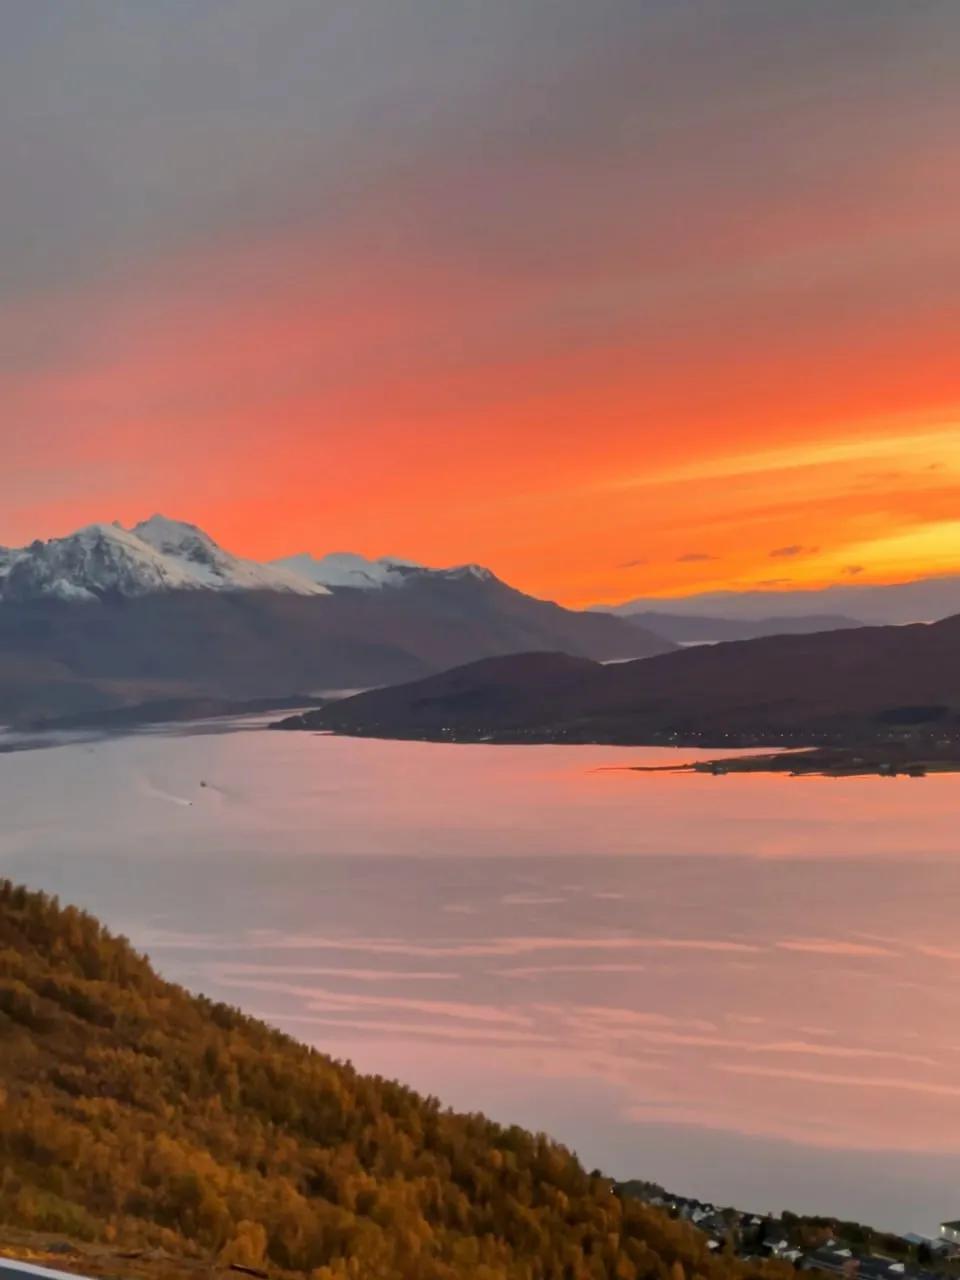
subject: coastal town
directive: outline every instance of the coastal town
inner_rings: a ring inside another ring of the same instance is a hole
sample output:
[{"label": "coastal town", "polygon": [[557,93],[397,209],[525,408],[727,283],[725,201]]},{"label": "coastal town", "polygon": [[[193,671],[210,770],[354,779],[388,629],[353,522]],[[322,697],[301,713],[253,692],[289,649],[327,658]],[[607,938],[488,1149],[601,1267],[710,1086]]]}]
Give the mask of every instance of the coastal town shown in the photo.
[{"label": "coastal town", "polygon": [[960,1276],[960,1220],[942,1222],[935,1236],[883,1232],[855,1223],[782,1211],[779,1215],[751,1213],[669,1193],[656,1184],[641,1182],[618,1183],[618,1194],[634,1196],[678,1219],[692,1224],[707,1236],[709,1250],[733,1254],[746,1261],[765,1258],[783,1261],[800,1270],[843,1276],[848,1280],[942,1280],[946,1276]]}]

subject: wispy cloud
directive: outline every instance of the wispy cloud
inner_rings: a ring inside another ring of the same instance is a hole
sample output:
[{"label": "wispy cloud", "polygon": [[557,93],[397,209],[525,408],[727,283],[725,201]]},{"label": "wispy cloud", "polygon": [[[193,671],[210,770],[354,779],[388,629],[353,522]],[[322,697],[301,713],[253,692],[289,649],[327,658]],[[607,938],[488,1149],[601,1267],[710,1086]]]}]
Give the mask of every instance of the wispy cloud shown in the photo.
[{"label": "wispy cloud", "polygon": [[930,958],[943,959],[954,961],[960,961],[960,950],[953,949],[932,945],[922,945],[917,948],[920,953]]},{"label": "wispy cloud", "polygon": [[629,973],[633,974],[647,972],[649,966],[639,963],[559,963],[553,964],[510,967],[494,970],[500,976],[522,979],[558,975],[583,974],[620,974]]},{"label": "wispy cloud", "polygon": [[565,897],[556,895],[529,893],[509,893],[502,896],[500,900],[503,905],[512,906],[530,906],[563,904],[567,899]]},{"label": "wispy cloud", "polygon": [[148,948],[206,952],[231,951],[330,951],[409,956],[422,959],[434,957],[506,957],[555,951],[674,951],[742,955],[760,952],[765,948],[757,943],[725,938],[676,938],[651,936],[609,935],[591,937],[503,936],[476,940],[442,939],[422,943],[406,939],[370,937],[333,938],[306,934],[285,934],[263,931],[255,937],[239,939],[210,935],[194,935],[153,931],[146,935]]},{"label": "wispy cloud", "polygon": [[787,951],[845,957],[881,957],[888,958],[897,956],[897,951],[877,945],[842,940],[811,938],[782,940],[776,944],[779,949]]},{"label": "wispy cloud", "polygon": [[414,1039],[443,1040],[455,1042],[475,1041],[485,1045],[508,1044],[506,1045],[549,1047],[554,1043],[553,1037],[533,1031],[515,1032],[502,1028],[497,1028],[442,1025],[430,1022],[387,1021],[374,1019],[326,1017],[319,1013],[297,1014],[260,1009],[252,1011],[254,1015],[273,1024],[322,1027],[335,1031],[361,1030],[371,1032],[381,1037],[395,1039],[399,1036],[408,1036]]},{"label": "wispy cloud", "polygon": [[258,977],[268,979],[272,977],[330,977],[367,983],[414,982],[446,982],[457,981],[461,975],[452,971],[355,968],[328,966],[290,965],[267,965],[243,963],[229,963],[211,966],[207,972],[215,980],[239,977]]},{"label": "wispy cloud", "polygon": [[738,1064],[724,1063],[719,1065],[719,1069],[730,1074],[804,1082],[821,1085],[838,1086],[853,1088],[909,1092],[947,1098],[960,1098],[960,1085],[911,1078],[877,1077],[866,1075],[851,1076],[832,1073],[823,1073],[796,1069],[767,1067]]},{"label": "wispy cloud", "polygon": [[754,451],[733,450],[715,457],[694,460],[656,469],[648,469],[636,476],[621,476],[610,484],[615,487],[639,488],[750,476],[772,475],[814,468],[831,467],[888,459],[895,459],[934,452],[955,455],[957,446],[956,423],[951,415],[945,422],[903,430],[903,423],[879,420],[870,435],[819,441],[802,441]]},{"label": "wispy cloud", "polygon": [[774,558],[792,558],[804,555],[811,555],[816,553],[821,549],[816,546],[807,546],[800,544],[791,544],[784,546],[772,549],[768,553],[769,557]]},{"label": "wispy cloud", "polygon": [[509,1008],[467,1001],[454,1002],[339,991],[257,979],[240,983],[224,982],[228,986],[241,986],[248,991],[269,992],[301,999],[310,1012],[330,1012],[344,1009],[351,1011],[360,1008],[381,1010],[386,1013],[395,1010],[430,1014],[460,1021],[529,1026],[531,1020],[527,1014]]}]

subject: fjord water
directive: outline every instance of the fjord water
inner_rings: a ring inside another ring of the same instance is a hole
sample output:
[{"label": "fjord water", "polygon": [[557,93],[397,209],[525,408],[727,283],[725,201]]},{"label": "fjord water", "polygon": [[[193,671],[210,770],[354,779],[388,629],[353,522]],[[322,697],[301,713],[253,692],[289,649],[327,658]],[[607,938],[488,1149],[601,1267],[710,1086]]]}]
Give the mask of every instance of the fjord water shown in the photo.
[{"label": "fjord water", "polygon": [[898,1229],[928,1230],[960,1210],[960,778],[834,780],[634,773],[624,766],[694,758],[696,753],[598,747],[497,747],[385,742],[269,732],[243,722],[66,742],[0,755],[0,873],[86,906],[148,953],[164,975],[241,1007],[369,1071],[402,1079],[455,1105],[550,1132],[609,1173],[657,1179],[675,1190],[757,1210],[795,1209],[838,1213]]}]

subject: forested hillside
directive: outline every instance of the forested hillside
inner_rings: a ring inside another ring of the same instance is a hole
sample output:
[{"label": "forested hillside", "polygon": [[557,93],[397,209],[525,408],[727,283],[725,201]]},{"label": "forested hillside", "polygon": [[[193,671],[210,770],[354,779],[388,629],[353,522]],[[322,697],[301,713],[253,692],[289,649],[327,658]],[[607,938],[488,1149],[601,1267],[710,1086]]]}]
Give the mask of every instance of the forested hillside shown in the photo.
[{"label": "forested hillside", "polygon": [[89,915],[0,880],[0,1223],[126,1246],[160,1246],[171,1253],[279,1271],[312,1272],[312,1280],[585,1280],[609,1276],[624,1280],[729,1280],[755,1274],[731,1258],[712,1256],[699,1232],[639,1203],[616,1196],[608,1179],[585,1172],[571,1154],[545,1137],[448,1110],[396,1083],[363,1075],[240,1014],[162,981],[124,939],[113,937]]}]

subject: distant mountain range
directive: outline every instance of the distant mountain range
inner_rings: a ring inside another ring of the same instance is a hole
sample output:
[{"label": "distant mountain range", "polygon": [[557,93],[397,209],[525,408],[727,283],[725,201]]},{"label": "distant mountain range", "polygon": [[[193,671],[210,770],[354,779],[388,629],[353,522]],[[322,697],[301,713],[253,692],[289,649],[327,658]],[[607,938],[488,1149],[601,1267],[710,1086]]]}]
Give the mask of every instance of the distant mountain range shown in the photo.
[{"label": "distant mountain range", "polygon": [[717,591],[675,598],[642,597],[621,604],[596,606],[596,610],[623,616],[665,617],[709,618],[776,626],[785,630],[787,621],[819,623],[825,617],[839,619],[842,625],[861,624],[899,624],[936,621],[960,612],[960,574],[879,586],[850,584],[819,588],[788,590]]},{"label": "distant mountain range", "polygon": [[867,628],[697,646],[640,661],[606,665],[560,653],[524,654],[482,661],[415,682],[351,697],[287,722],[288,727],[320,728],[372,736],[475,740],[552,741],[645,743],[672,742],[713,746],[873,741],[879,736],[918,731],[960,738],[960,616],[934,624]]},{"label": "distant mountain range", "polygon": [[[574,611],[517,591],[477,564],[432,569],[401,558],[368,559],[352,553],[302,554],[265,564],[235,556],[194,525],[156,515],[129,528],[107,523],[88,526],[71,535],[0,551],[0,720],[22,724],[53,720],[127,722],[142,703],[145,717],[173,708],[178,717],[257,700],[283,701],[438,677],[413,706],[402,689],[317,713],[339,728],[407,734],[511,732],[638,741],[671,733],[743,736],[827,730],[828,725],[895,706],[950,703],[952,677],[932,647],[941,630],[908,628],[901,637],[858,629],[858,618],[873,612],[900,622],[934,613],[957,591],[960,611],[960,579],[934,579],[890,587],[845,587],[816,592],[717,593],[670,601],[638,600],[611,610]],[[439,673],[483,659],[539,655],[448,676]],[[626,664],[606,671],[596,663]]]},{"label": "distant mountain range", "polygon": [[841,615],[816,614],[793,617],[776,616],[747,619],[652,611],[613,615],[622,617],[631,624],[653,632],[678,644],[697,644],[761,638],[765,636],[812,633],[861,627],[863,623]]},{"label": "distant mountain range", "polygon": [[94,717],[136,704],[176,705],[183,716],[195,699],[198,711],[212,704],[361,688],[417,677],[484,656],[555,648],[601,660],[636,658],[670,650],[671,643],[610,615],[572,611],[518,592],[478,565],[431,570],[402,561],[369,561],[345,555],[267,565],[233,556],[197,527],[156,515],[128,530],[112,524],[91,525],[68,537],[36,542],[0,555],[0,718],[24,723],[42,719]]}]

